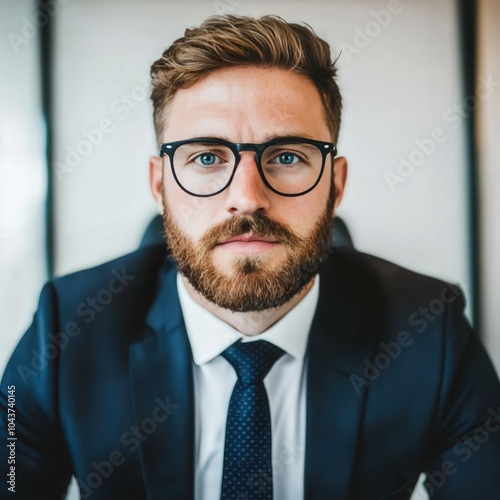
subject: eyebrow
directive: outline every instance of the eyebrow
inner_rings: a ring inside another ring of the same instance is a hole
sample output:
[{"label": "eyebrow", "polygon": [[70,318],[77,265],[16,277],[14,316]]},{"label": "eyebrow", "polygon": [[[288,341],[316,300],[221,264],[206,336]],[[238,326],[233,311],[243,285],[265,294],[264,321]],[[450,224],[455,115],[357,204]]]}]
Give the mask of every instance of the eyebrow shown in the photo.
[{"label": "eyebrow", "polygon": [[[292,138],[302,138],[314,140],[314,139],[310,134],[304,133],[296,133],[291,132],[287,133],[268,133],[263,136],[261,143],[266,143],[274,140],[278,140]],[[191,138],[192,139],[213,139],[220,140],[232,143],[234,142],[226,136],[222,135],[215,135],[211,134],[206,136],[202,135],[198,135]]]}]

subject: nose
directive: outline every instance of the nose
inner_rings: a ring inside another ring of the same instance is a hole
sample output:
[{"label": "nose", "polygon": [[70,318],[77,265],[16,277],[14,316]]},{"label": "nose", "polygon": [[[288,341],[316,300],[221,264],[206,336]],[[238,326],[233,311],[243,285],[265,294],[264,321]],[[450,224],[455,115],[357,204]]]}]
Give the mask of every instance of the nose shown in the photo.
[{"label": "nose", "polygon": [[233,215],[248,215],[259,211],[264,213],[269,209],[270,201],[269,197],[272,193],[263,182],[256,163],[255,153],[247,151],[240,153],[240,160],[233,177],[231,183],[226,190],[225,208]]}]

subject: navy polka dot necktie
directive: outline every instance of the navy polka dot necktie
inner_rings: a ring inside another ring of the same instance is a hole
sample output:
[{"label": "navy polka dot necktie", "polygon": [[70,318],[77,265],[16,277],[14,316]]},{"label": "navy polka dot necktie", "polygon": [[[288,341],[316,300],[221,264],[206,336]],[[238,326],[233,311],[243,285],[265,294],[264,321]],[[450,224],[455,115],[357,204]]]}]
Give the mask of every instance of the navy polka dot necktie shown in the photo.
[{"label": "navy polka dot necktie", "polygon": [[239,340],[221,354],[235,369],[238,379],[233,390],[229,405],[227,417],[221,499],[254,500],[269,500],[273,499],[271,440],[271,423],[268,397],[263,381],[273,365],[285,352],[279,348],[265,340],[243,343]]}]

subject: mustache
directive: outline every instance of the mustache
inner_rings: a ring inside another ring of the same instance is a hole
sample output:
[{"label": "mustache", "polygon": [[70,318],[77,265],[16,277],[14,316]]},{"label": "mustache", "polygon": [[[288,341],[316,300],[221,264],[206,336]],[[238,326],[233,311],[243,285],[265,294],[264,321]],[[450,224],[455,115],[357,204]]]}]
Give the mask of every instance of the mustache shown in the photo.
[{"label": "mustache", "polygon": [[222,222],[211,228],[205,233],[200,242],[203,247],[211,249],[215,247],[222,240],[228,238],[250,233],[254,236],[258,236],[275,239],[281,243],[289,245],[295,245],[303,239],[294,234],[288,225],[271,220],[266,216],[260,213],[253,213],[255,214],[242,216],[234,216]]}]

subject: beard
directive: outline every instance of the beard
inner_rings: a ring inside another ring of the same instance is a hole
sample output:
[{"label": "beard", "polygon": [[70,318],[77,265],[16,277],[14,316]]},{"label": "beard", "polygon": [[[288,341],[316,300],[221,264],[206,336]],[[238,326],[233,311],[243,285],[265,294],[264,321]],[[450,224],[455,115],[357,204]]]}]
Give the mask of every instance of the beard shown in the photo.
[{"label": "beard", "polygon": [[[169,209],[163,191],[163,220],[169,255],[176,263],[179,271],[199,293],[211,302],[222,308],[237,312],[253,312],[276,308],[285,304],[306,287],[317,273],[322,262],[330,249],[333,229],[335,188],[333,182],[325,210],[305,238],[297,236],[288,225],[274,221],[259,212],[249,215],[231,217],[207,230],[198,242],[193,242],[182,230],[174,219]],[[285,250],[286,254],[282,262],[276,263],[267,258],[256,255],[245,255],[234,257],[231,275],[227,274],[218,269],[213,260],[212,250],[224,239],[249,233],[277,240]]]}]

